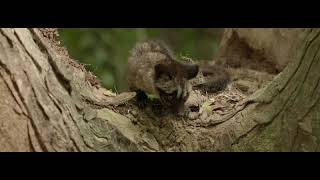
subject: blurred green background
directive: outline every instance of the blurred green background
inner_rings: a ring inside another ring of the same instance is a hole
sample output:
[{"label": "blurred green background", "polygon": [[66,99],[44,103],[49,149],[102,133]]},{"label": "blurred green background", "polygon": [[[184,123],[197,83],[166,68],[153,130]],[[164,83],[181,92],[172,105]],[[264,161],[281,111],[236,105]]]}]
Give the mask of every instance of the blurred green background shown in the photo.
[{"label": "blurred green background", "polygon": [[67,48],[71,57],[86,65],[87,69],[93,72],[101,79],[104,86],[115,91],[120,92],[128,90],[126,78],[126,68],[128,53],[134,46],[137,41],[141,41],[149,39],[160,39],[166,42],[172,49],[177,57],[186,56],[196,60],[211,60],[217,50],[222,30],[223,29],[205,28],[120,28],[98,29],[90,28],[86,29],[79,28],[75,29],[71,28],[59,29],[60,39],[65,47]]}]

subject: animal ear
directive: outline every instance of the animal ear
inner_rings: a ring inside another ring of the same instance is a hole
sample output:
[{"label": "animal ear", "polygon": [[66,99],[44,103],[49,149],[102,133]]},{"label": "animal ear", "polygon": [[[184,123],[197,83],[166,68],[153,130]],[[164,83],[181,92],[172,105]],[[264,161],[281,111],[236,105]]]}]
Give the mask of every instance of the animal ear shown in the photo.
[{"label": "animal ear", "polygon": [[189,80],[197,76],[197,75],[199,71],[199,66],[196,64],[184,64],[183,67],[183,69],[185,73],[184,73],[186,78]]}]

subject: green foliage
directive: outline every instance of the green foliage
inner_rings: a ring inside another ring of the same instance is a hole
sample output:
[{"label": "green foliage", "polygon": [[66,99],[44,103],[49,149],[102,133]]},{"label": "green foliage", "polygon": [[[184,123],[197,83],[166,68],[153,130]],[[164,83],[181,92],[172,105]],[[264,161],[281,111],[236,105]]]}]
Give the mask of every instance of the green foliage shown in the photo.
[{"label": "green foliage", "polygon": [[119,28],[99,29],[89,28],[91,29],[60,29],[59,31],[61,40],[69,51],[71,57],[86,65],[87,69],[95,73],[102,81],[105,87],[119,91],[123,91],[127,90],[126,73],[126,65],[128,54],[131,48],[133,48],[136,42],[149,39],[160,39],[168,43],[178,57],[182,56],[186,56],[196,60],[211,60],[218,47],[218,40],[221,29],[177,29],[161,28],[157,29],[135,28],[129,28],[123,29]]}]

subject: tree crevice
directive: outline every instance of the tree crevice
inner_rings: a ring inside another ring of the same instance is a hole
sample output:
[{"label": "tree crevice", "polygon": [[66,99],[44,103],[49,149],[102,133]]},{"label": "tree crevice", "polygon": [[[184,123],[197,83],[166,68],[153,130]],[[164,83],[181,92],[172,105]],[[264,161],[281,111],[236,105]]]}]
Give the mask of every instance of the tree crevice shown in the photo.
[{"label": "tree crevice", "polygon": [[[89,73],[60,50],[50,36],[46,37],[42,30],[36,29],[0,29],[0,77],[8,91],[6,95],[12,97],[14,105],[6,107],[0,107],[0,117],[2,109],[7,108],[15,114],[22,113],[18,117],[26,116],[27,120],[10,124],[10,116],[7,120],[2,117],[10,126],[20,126],[27,136],[24,140],[29,146],[28,151],[156,151],[243,151],[247,150],[260,151],[310,151],[319,150],[319,142],[320,133],[315,130],[320,129],[318,114],[320,99],[319,90],[320,86],[319,61],[320,39],[320,30],[315,29],[300,31],[259,30],[228,29],[220,49],[226,52],[232,51],[232,41],[238,41],[243,48],[239,55],[257,62],[261,60],[271,60],[266,65],[282,67],[286,59],[281,63],[279,58],[291,58],[291,62],[272,80],[253,94],[239,98],[231,109],[220,114],[216,111],[209,109],[207,115],[192,120],[187,117],[178,117],[173,114],[165,114],[159,117],[148,110],[140,110],[128,94],[114,94],[100,86],[93,85],[88,78]],[[283,48],[289,55],[277,55],[281,52],[272,46],[281,47],[271,43],[285,44],[286,37],[295,37],[289,47]],[[275,42],[260,35],[262,31],[266,32]],[[15,144],[13,142],[7,143],[9,148]],[[225,93],[229,96],[234,95]]]}]

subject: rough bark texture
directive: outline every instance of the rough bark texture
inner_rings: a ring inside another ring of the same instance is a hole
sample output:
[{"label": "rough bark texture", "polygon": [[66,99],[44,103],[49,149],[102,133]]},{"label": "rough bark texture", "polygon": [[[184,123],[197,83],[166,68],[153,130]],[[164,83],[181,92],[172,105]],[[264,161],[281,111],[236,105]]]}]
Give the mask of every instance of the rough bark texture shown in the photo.
[{"label": "rough bark texture", "polygon": [[[244,29],[227,29],[222,41],[220,51],[220,58],[227,52],[235,56],[246,50],[246,56],[237,56],[254,58],[262,55],[276,66],[277,71],[283,70],[273,81],[247,98],[245,102],[237,106],[228,114],[219,119],[209,116],[205,124],[172,115],[157,117],[145,111],[140,111],[134,105],[125,103],[135,95],[131,93],[115,95],[101,87],[95,82],[95,78],[82,67],[71,59],[63,48],[58,46],[48,30],[32,29],[0,29],[0,151],[319,151],[320,125],[320,82],[320,67],[319,54],[320,42],[320,29],[299,29],[282,31],[284,38],[273,36],[277,29],[248,30]],[[240,46],[235,43],[226,43],[235,37],[241,37]],[[239,49],[233,52],[229,49]]]},{"label": "rough bark texture", "polygon": [[290,60],[294,58],[297,44],[299,40],[304,36],[300,31],[300,29],[276,28],[239,28],[237,29],[225,29],[220,48],[218,52],[218,59],[219,59],[231,66],[238,67],[248,67],[254,69],[265,71],[271,73],[277,73],[283,70]]}]

